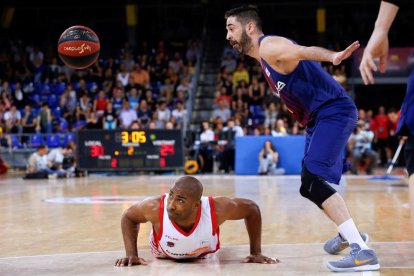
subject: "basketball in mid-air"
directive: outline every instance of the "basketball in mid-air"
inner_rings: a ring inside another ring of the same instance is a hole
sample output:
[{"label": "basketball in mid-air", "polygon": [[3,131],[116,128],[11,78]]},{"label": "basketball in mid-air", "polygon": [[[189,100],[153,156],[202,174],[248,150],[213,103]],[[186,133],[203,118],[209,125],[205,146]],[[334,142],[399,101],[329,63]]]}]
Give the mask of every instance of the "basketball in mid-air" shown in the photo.
[{"label": "basketball in mid-air", "polygon": [[95,63],[99,56],[100,50],[100,42],[98,37],[96,33],[91,29],[87,27],[78,25],[67,28],[63,33],[62,33],[58,41],[58,53],[60,57],[64,64],[72,68],[77,69],[84,69],[90,66]]}]

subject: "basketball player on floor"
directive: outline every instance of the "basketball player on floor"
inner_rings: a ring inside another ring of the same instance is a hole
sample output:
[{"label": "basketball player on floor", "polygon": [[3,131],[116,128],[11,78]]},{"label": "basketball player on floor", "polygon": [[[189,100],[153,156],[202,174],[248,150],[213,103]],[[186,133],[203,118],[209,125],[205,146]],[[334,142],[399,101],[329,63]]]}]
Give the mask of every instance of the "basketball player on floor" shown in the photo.
[{"label": "basketball player on floor", "polygon": [[237,220],[244,219],[250,241],[250,255],[243,259],[242,262],[249,263],[276,264],[279,260],[270,258],[261,254],[261,216],[259,207],[251,200],[241,198],[211,197],[202,197],[203,189],[202,185],[195,177],[185,176],[177,180],[168,194],[147,199],[130,207],[123,213],[121,224],[126,256],[116,260],[115,266],[147,265],[147,263],[143,258],[139,257],[137,245],[137,237],[141,223],[151,222],[152,226],[150,237],[150,244],[152,255],[158,258],[179,259],[189,259],[202,258],[217,251],[220,247],[219,234],[219,227],[225,220]]},{"label": "basketball player on floor", "polygon": [[380,266],[374,251],[368,247],[366,243],[368,236],[358,231],[343,199],[327,182],[338,184],[342,174],[343,166],[342,153],[357,122],[357,110],[355,105],[341,86],[322,67],[319,62],[331,62],[334,66],[350,56],[359,46],[357,40],[341,52],[335,52],[319,47],[306,47],[297,44],[293,41],[283,37],[263,34],[258,9],[250,5],[229,10],[225,15],[228,41],[239,52],[255,58],[261,65],[265,77],[273,92],[278,95],[287,106],[293,117],[306,127],[306,140],[301,179],[300,194],[310,200],[325,212],[330,219],[338,226],[340,234],[325,243],[324,249],[329,253],[336,254],[350,245],[351,249],[350,254],[338,261],[327,262],[327,267],[334,271],[355,271],[378,270]]},{"label": "basketball player on floor", "polygon": [[[388,38],[388,33],[400,7],[403,1],[399,0],[387,0],[381,2],[380,8],[373,32],[365,49],[360,65],[360,72],[365,85],[374,83],[372,71],[378,71],[378,68],[383,74],[387,68],[388,49],[389,45]],[[409,179],[410,201],[412,221],[414,230],[414,71],[412,71],[408,79],[406,93],[401,109],[401,113],[397,128],[397,134],[404,137],[406,141],[404,148],[404,156]],[[379,58],[379,69],[374,62],[374,58]]]}]

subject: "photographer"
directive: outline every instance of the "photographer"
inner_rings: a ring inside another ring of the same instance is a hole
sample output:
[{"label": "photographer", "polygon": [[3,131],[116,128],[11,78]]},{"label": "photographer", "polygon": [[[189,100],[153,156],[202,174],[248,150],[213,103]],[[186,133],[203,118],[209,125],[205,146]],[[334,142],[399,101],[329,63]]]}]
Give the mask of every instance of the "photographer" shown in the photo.
[{"label": "photographer", "polygon": [[259,154],[259,169],[258,171],[259,175],[277,175],[284,174],[285,170],[281,168],[277,168],[277,164],[279,160],[279,154],[275,148],[274,144],[270,140],[266,140]]},{"label": "photographer", "polygon": [[372,174],[372,168],[376,165],[377,161],[377,156],[376,152],[372,149],[371,145],[374,137],[374,133],[368,129],[367,125],[363,120],[359,120],[353,134],[350,137],[349,141],[348,146],[350,150],[351,160],[351,172],[354,174],[358,174],[358,166],[362,159],[365,163],[366,170],[366,174]]}]

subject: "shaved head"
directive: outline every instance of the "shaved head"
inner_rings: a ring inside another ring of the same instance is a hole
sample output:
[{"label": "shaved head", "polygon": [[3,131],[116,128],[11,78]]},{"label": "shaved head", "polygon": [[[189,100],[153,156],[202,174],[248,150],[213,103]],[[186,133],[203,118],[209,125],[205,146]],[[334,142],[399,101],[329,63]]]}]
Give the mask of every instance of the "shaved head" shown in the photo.
[{"label": "shaved head", "polygon": [[203,187],[200,181],[194,177],[190,176],[183,176],[176,181],[173,189],[175,188],[188,193],[194,200],[198,201],[200,200],[203,193]]}]

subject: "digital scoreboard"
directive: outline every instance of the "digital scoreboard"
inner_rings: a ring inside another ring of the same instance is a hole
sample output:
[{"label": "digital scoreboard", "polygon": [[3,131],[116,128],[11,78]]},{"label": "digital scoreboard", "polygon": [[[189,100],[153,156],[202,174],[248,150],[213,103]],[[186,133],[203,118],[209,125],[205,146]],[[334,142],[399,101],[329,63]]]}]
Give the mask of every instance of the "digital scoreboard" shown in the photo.
[{"label": "digital scoreboard", "polygon": [[183,147],[183,139],[181,130],[81,130],[77,132],[77,137],[76,141],[77,145],[77,164],[80,169],[94,171],[124,171],[157,170],[182,169],[184,164]]}]

